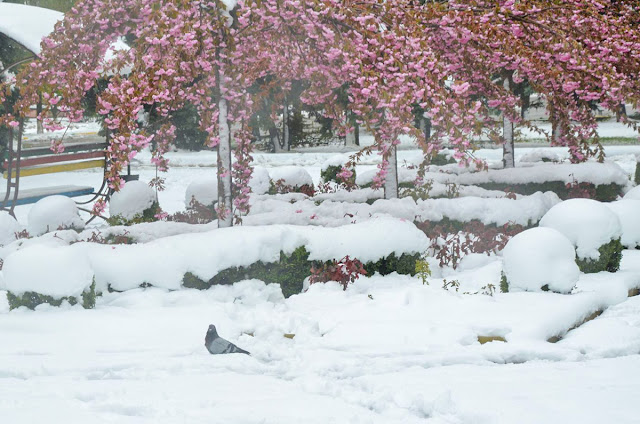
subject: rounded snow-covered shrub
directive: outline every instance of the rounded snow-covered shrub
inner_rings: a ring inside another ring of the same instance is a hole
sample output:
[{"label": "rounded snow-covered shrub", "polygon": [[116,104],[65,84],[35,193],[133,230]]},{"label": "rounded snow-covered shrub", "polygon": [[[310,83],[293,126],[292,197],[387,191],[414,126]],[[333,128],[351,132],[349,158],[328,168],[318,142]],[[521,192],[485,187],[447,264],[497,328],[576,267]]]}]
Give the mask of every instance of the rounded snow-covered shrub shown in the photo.
[{"label": "rounded snow-covered shrub", "polygon": [[27,230],[31,236],[38,236],[43,234],[61,229],[69,229],[82,230],[84,227],[84,222],[80,216],[78,209],[74,201],[69,197],[58,195],[43,198],[34,204],[29,212]]},{"label": "rounded snow-covered shrub", "polygon": [[273,168],[270,173],[271,179],[269,194],[280,194],[292,192],[299,192],[311,195],[313,194],[313,181],[311,176],[305,168],[292,166]]},{"label": "rounded snow-covered shrub", "polygon": [[6,245],[16,240],[16,233],[20,232],[22,229],[20,225],[15,218],[11,216],[8,212],[4,211],[0,211],[0,245]]},{"label": "rounded snow-covered shrub", "polygon": [[340,175],[348,160],[344,155],[336,155],[324,162],[321,168],[321,180],[325,183],[330,182],[355,184],[356,176],[355,169],[349,169],[350,175],[346,176],[346,182],[345,177],[341,177]]},{"label": "rounded snow-covered shrub", "polygon": [[623,246],[632,249],[640,245],[640,200],[630,199],[626,199],[606,204],[618,217],[621,223],[622,229],[622,233],[621,242]]},{"label": "rounded snow-covered shrub", "polygon": [[513,237],[507,244],[503,251],[504,269],[504,277],[508,286],[508,290],[503,287],[503,291],[532,291],[550,290],[555,292],[564,293],[570,292],[578,280],[580,271],[575,261],[575,250],[571,241],[561,233],[551,228],[536,227],[525,231]]},{"label": "rounded snow-covered shrub", "polygon": [[252,193],[261,195],[265,194],[269,191],[270,187],[270,177],[269,173],[266,168],[262,167],[254,167],[253,169],[252,176],[249,182],[249,185],[252,191]]},{"label": "rounded snow-covered shrub", "polygon": [[126,183],[122,189],[111,196],[109,207],[109,211],[111,216],[108,221],[112,225],[129,225],[142,222],[150,222],[155,220],[155,216],[159,211],[155,190],[143,181],[131,181]]},{"label": "rounded snow-covered shrub", "polygon": [[563,234],[572,242],[576,249],[578,265],[583,272],[618,271],[623,249],[620,240],[622,233],[622,227],[618,216],[602,203],[589,199],[570,199],[555,205],[544,215],[539,224],[541,226],[555,229]]},{"label": "rounded snow-covered shrub", "polygon": [[39,304],[46,303],[58,306],[65,300],[72,304],[80,303],[87,308],[93,307],[95,300],[95,286],[93,282],[94,274],[88,256],[77,246],[52,247],[39,244],[16,251],[5,258],[3,269],[5,284],[11,309],[21,306],[26,306],[32,309]]},{"label": "rounded snow-covered shrub", "polygon": [[216,178],[208,178],[194,181],[187,187],[185,198],[185,204],[187,208],[190,208],[194,200],[200,204],[206,206],[213,206],[218,200],[218,182]]},{"label": "rounded snow-covered shrub", "polygon": [[624,199],[627,200],[631,199],[636,200],[640,200],[640,185],[638,185],[625,194]]}]

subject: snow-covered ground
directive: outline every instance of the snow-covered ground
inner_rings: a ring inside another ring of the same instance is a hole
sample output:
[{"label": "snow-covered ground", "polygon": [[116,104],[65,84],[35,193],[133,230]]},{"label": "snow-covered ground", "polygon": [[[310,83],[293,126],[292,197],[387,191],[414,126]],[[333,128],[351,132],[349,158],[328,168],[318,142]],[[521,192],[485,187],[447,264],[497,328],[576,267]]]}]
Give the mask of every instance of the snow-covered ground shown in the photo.
[{"label": "snow-covered ground", "polygon": [[[64,304],[60,309],[41,304],[35,311],[20,308],[10,312],[4,293],[0,291],[0,421],[14,424],[47,420],[58,423],[408,423],[638,423],[637,397],[640,392],[640,297],[627,298],[629,290],[640,286],[640,250],[626,250],[619,273],[581,274],[571,295],[542,292],[485,293],[489,284],[498,285],[503,267],[502,256],[471,255],[463,259],[458,269],[440,268],[430,259],[433,275],[424,286],[420,278],[395,275],[360,278],[344,292],[337,283],[312,285],[308,292],[284,299],[278,287],[253,280],[206,290],[132,289],[122,293],[104,293],[92,311]],[[328,194],[321,205],[307,199],[291,204],[296,195],[257,199],[249,225],[269,223],[317,224],[311,214],[324,213],[323,226],[336,226],[386,215],[412,220],[418,210],[428,218],[440,214],[478,217],[487,223],[503,224],[506,218],[536,221],[560,200],[552,193],[493,200],[491,193],[475,191],[461,198],[410,202],[403,201],[350,204]],[[174,166],[166,176],[166,190],[159,193],[160,206],[169,213],[184,210],[187,186],[215,175],[215,154],[176,152],[168,154]],[[165,223],[139,225],[129,230],[142,244],[128,251],[150,259],[159,245],[167,251],[189,245],[187,232],[204,233],[190,240],[206,240],[214,227]],[[336,152],[318,151],[311,153],[255,154],[255,162],[275,175],[286,166],[303,166],[317,184],[322,166]],[[20,187],[101,183],[101,172],[85,171],[24,178]],[[253,354],[211,356],[204,347],[205,331],[214,322],[221,335]],[[640,146],[607,146],[608,159],[632,176]],[[105,224],[94,221],[80,236],[69,230],[28,242],[33,245],[62,246],[74,238],[84,238]],[[521,167],[542,154],[567,157],[564,148],[518,148],[515,155]],[[134,170],[144,182],[156,176],[147,154],[141,154]],[[400,163],[415,164],[420,155],[417,150],[400,150]],[[500,160],[500,151],[488,149],[475,153],[492,164]],[[379,159],[371,155],[357,168],[358,174],[374,169]],[[31,205],[16,208],[19,224],[26,226]],[[101,246],[104,258],[117,262],[117,252],[105,252],[110,246]],[[89,260],[94,272],[102,251],[97,248]],[[571,331],[573,327],[601,310],[603,315]],[[460,282],[459,290],[442,288],[446,280]],[[478,337],[500,337],[506,340],[480,344]],[[46,276],[45,257],[36,270]],[[7,256],[16,246],[0,249]],[[154,264],[146,260],[146,268],[154,272]],[[84,250],[77,243],[73,251]]]}]

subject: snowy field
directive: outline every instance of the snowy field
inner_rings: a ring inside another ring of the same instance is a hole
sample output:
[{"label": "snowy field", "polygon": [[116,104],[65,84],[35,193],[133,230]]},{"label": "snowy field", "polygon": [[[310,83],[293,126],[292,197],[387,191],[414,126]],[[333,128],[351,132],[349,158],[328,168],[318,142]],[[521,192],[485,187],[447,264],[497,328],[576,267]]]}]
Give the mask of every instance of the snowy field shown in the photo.
[{"label": "snowy field", "polygon": [[[11,423],[225,423],[635,423],[639,421],[636,401],[640,392],[640,296],[627,298],[629,290],[640,287],[640,250],[625,250],[619,273],[581,274],[572,295],[551,293],[462,294],[479,291],[488,284],[498,284],[503,267],[503,256],[468,256],[457,269],[435,269],[425,286],[419,277],[393,275],[361,278],[344,292],[337,283],[312,285],[307,292],[284,299],[279,287],[254,280],[202,291],[187,289],[172,291],[156,287],[102,295],[93,311],[67,305],[58,308],[42,305],[34,311],[21,308],[10,312],[4,293],[0,290],[0,423]],[[215,176],[214,154],[177,152],[168,155],[174,166],[166,176],[166,190],[159,193],[160,204],[169,214],[184,209],[186,187],[192,182]],[[303,166],[317,184],[322,165],[336,153],[318,151],[311,153],[255,154],[255,163],[274,173],[286,166]],[[70,184],[100,185],[101,173],[85,171],[24,178],[21,188]],[[205,331],[214,322],[221,335],[253,354],[210,356],[204,346]],[[182,231],[179,226],[144,224],[130,230],[152,247],[177,241],[167,235]],[[607,146],[608,158],[628,175],[633,174],[640,146]],[[520,215],[537,219],[559,200],[543,195],[519,197]],[[296,215],[298,207],[284,199],[272,207],[266,200],[256,208],[264,218],[254,223],[282,220],[276,215]],[[521,167],[543,150],[549,155],[567,156],[563,148],[518,148],[515,157]],[[148,155],[142,154],[135,170],[145,182],[156,176]],[[476,153],[493,165],[500,161],[500,150],[482,150]],[[415,163],[420,152],[407,149],[399,152],[399,162]],[[377,158],[371,156],[357,168],[359,175],[376,168]],[[25,226],[31,205],[16,208],[19,223]],[[58,237],[42,237],[42,243],[55,246],[70,235],[61,233]],[[445,279],[460,281],[460,291],[442,288]],[[499,337],[506,340],[480,344],[479,337]],[[572,329],[596,312],[604,312],[598,318]],[[211,224],[189,230],[203,233],[212,230]],[[85,235],[104,223],[94,222]],[[487,220],[499,220],[499,214],[488,214]],[[383,213],[384,204],[374,211]]]}]

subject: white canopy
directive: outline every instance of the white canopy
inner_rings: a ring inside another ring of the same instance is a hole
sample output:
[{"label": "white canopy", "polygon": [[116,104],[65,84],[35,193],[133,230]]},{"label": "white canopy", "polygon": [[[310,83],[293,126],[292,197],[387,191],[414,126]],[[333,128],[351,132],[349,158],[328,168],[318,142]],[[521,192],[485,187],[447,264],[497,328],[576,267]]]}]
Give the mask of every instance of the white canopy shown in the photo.
[{"label": "white canopy", "polygon": [[0,3],[0,32],[19,43],[38,56],[41,50],[40,46],[41,40],[52,32],[56,23],[64,18],[64,14],[53,10],[37,7],[18,4],[6,3]]}]

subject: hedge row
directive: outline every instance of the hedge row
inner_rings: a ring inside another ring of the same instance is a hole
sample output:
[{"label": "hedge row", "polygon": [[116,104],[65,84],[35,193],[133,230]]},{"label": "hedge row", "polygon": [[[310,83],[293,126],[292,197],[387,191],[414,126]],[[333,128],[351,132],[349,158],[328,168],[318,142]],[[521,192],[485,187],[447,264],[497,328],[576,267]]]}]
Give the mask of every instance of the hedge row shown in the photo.
[{"label": "hedge row", "polygon": [[[281,251],[279,262],[269,263],[258,262],[246,267],[231,268],[222,271],[208,281],[203,280],[191,273],[186,273],[183,279],[183,287],[205,290],[215,285],[229,285],[247,279],[257,279],[269,283],[275,283],[280,284],[283,294],[287,298],[302,291],[304,279],[310,276],[312,267],[322,265],[318,262],[309,260],[309,254],[304,247],[299,247],[290,256]],[[415,264],[421,254],[404,254],[399,257],[392,253],[391,255],[375,262],[369,262],[363,265],[369,276],[377,272],[384,276],[394,272],[407,275],[415,275]]]},{"label": "hedge row", "polygon": [[[530,195],[539,191],[544,192],[551,191],[557,194],[563,201],[572,198],[585,196],[576,196],[576,186],[559,181],[549,181],[542,183],[512,184],[504,183],[490,183],[474,184],[477,186],[489,190],[506,191],[524,195]],[[591,183],[583,182],[578,185],[580,191],[591,193],[589,197],[602,202],[613,202],[623,193],[622,186],[614,183],[597,185]]]},{"label": "hedge row", "polygon": [[34,292],[26,292],[19,296],[7,291],[7,297],[9,304],[11,310],[24,306],[33,310],[37,306],[41,304],[48,304],[52,306],[59,306],[65,301],[72,305],[80,304],[86,309],[94,309],[96,300],[95,281],[90,287],[89,291],[83,292],[79,298],[70,296],[57,299],[51,296],[41,294]]}]

